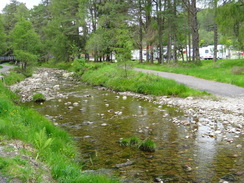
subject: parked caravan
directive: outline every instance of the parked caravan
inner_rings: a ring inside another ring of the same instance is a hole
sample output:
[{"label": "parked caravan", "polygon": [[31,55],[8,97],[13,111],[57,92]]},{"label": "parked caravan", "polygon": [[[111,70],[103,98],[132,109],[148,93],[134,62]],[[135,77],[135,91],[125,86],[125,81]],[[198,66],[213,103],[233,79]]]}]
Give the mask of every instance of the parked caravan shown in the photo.
[{"label": "parked caravan", "polygon": [[[199,50],[200,56],[201,59],[208,60],[213,59],[214,55],[214,45],[208,45],[210,46],[200,48]],[[217,48],[217,58],[220,59],[226,59],[228,57],[226,53],[226,49],[224,45],[218,45]]]}]

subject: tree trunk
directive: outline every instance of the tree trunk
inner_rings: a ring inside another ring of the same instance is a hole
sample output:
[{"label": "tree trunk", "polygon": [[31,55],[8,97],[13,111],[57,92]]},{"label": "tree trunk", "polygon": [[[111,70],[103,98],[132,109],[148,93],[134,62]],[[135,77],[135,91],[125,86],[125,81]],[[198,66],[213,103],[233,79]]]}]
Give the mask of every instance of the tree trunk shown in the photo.
[{"label": "tree trunk", "polygon": [[191,10],[192,16],[192,37],[193,53],[193,60],[194,62],[198,62],[200,61],[199,48],[199,41],[198,26],[197,15],[196,0],[192,0]]},{"label": "tree trunk", "polygon": [[[214,52],[213,61],[215,62],[217,61],[217,57],[218,47],[217,49],[218,43],[218,30],[217,23],[215,22],[214,25]],[[214,16],[215,20],[213,20],[216,21],[217,14],[217,0],[215,0],[214,3]]]},{"label": "tree trunk", "polygon": [[139,43],[140,41],[139,46],[139,63],[142,63],[143,61],[143,52],[142,54],[143,48],[143,37],[142,33],[143,35],[142,28],[143,28],[142,25],[143,27],[142,22],[142,7],[141,0],[139,0]]},{"label": "tree trunk", "polygon": [[153,65],[154,59],[154,50],[153,45],[151,45],[150,50],[150,61]]},{"label": "tree trunk", "polygon": [[158,63],[161,64],[164,62],[163,59],[163,45],[162,41],[163,43],[162,38],[162,23],[163,25],[162,14],[161,16],[162,12],[162,0],[157,0],[156,7],[157,20],[158,26],[158,33],[159,49],[159,54]]}]

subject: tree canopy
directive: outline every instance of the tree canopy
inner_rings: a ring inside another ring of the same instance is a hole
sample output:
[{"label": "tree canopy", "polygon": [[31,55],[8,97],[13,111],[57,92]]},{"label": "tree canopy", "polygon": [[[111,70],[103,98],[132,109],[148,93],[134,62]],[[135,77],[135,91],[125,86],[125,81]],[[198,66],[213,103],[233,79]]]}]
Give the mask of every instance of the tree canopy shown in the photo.
[{"label": "tree canopy", "polygon": [[[23,60],[27,63],[31,63],[40,56],[48,58],[53,57],[57,60],[62,61],[69,61],[77,57],[84,55],[88,60],[92,56],[96,62],[104,60],[111,61],[112,54],[123,60],[130,59],[131,50],[139,50],[140,62],[144,59],[153,63],[157,59],[160,64],[172,62],[177,62],[180,57],[183,60],[197,62],[199,59],[199,46],[221,43],[228,45],[231,43],[240,50],[244,48],[244,32],[243,28],[244,20],[244,4],[242,0],[212,1],[200,1],[205,5],[203,9],[196,8],[199,1],[193,0],[115,0],[111,1],[107,0],[44,0],[37,6],[29,10],[25,6],[25,4],[12,0],[10,4],[5,7],[1,16],[0,23],[0,32],[1,40],[4,40],[1,46],[1,55],[8,50],[8,54],[14,53],[19,59]],[[183,52],[186,52],[186,58],[183,57]],[[145,51],[146,59],[144,56]]]}]

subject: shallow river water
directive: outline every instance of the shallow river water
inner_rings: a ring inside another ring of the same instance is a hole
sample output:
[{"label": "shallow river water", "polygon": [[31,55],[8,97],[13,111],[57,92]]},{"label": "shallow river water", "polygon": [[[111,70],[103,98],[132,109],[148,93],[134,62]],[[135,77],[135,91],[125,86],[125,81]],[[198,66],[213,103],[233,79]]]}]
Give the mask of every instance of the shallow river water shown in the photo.
[{"label": "shallow river water", "polygon": [[[76,140],[81,153],[81,157],[84,164],[83,170],[98,170],[104,173],[109,173],[121,178],[126,182],[154,182],[156,177],[166,182],[225,182],[244,182],[243,171],[243,136],[235,134],[227,134],[231,137],[236,138],[235,143],[230,143],[222,140],[223,136],[219,135],[210,137],[202,135],[210,129],[209,125],[199,125],[197,121],[205,119],[191,119],[178,109],[160,105],[130,97],[124,97],[112,92],[101,90],[79,83],[70,83],[60,84],[60,93],[63,93],[64,97],[44,102],[43,105],[32,103],[26,103],[49,118],[56,124],[67,130]],[[144,152],[135,147],[123,147],[118,143],[121,138],[129,138],[133,136],[137,136],[142,140],[150,139],[154,141],[157,146],[155,152]],[[185,126],[174,123],[175,120],[184,120],[191,123]],[[216,124],[210,122],[212,128],[220,129],[225,127],[218,123]]]}]

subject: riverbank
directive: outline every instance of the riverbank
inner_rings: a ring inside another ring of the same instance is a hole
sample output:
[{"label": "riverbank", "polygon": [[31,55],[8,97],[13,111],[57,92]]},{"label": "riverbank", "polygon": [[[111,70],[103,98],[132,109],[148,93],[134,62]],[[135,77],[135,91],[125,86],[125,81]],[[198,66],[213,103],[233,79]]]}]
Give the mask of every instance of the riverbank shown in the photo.
[{"label": "riverbank", "polygon": [[[50,120],[42,116],[38,112],[23,106],[19,102],[19,98],[0,83],[0,135],[1,142],[0,149],[0,167],[1,165],[0,180],[3,182],[11,181],[20,182],[87,182],[100,182],[113,183],[118,181],[111,177],[107,177],[103,175],[97,175],[85,173],[82,173],[82,164],[74,141],[67,132],[51,123]],[[40,69],[41,74],[36,73],[31,77],[15,85],[22,85],[22,88],[17,89],[16,93],[18,93],[23,102],[29,100],[34,92],[36,92],[39,87],[42,92],[46,91],[48,101],[53,97],[57,97],[59,93],[58,91],[58,87],[53,87],[51,82],[48,84],[47,80],[52,81],[60,77],[59,79],[69,79],[69,76],[66,76],[67,72],[54,69]],[[47,89],[49,86],[51,89]]]}]

